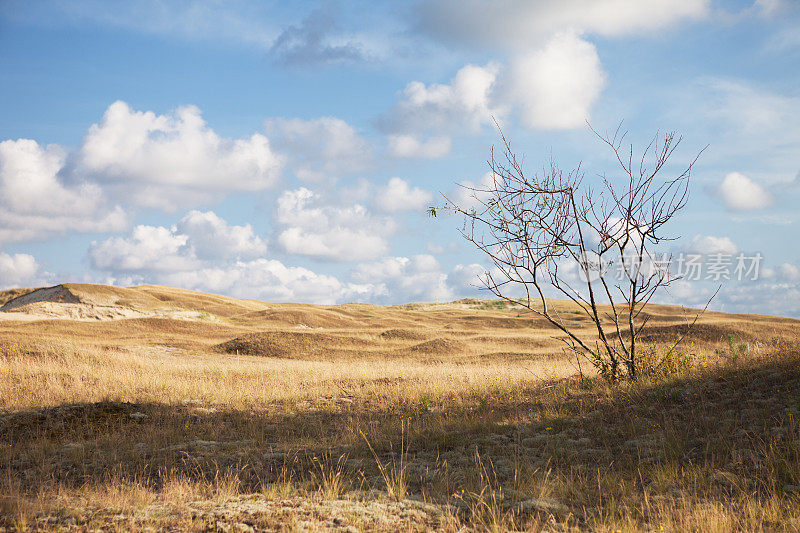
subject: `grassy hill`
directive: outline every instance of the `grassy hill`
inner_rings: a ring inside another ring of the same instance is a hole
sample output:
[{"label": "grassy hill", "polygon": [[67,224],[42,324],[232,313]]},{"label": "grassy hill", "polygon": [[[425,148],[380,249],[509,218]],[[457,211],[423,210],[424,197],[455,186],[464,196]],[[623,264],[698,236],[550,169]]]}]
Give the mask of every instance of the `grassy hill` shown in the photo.
[{"label": "grassy hill", "polygon": [[[39,292],[14,291],[0,317],[0,528],[20,529],[309,530],[491,530],[662,531],[800,530],[800,320],[707,312],[691,332],[669,371],[642,383],[610,386],[564,356],[554,328],[516,307],[480,300],[395,306],[274,304],[154,286],[124,288],[69,283]],[[685,333],[686,312],[671,306],[653,306],[649,342],[653,351]],[[566,321],[578,329],[589,327],[568,303],[553,302]]]}]

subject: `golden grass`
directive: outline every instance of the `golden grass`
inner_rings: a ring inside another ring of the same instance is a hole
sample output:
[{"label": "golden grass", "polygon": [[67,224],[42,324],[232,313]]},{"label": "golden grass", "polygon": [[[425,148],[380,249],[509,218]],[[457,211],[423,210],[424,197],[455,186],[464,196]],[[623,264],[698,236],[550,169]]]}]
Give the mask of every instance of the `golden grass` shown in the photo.
[{"label": "golden grass", "polygon": [[[271,305],[156,287],[141,287],[151,297],[185,309],[213,308],[214,320],[133,319],[91,323],[61,320],[0,322],[0,529],[141,529],[202,530],[231,528],[265,530],[404,530],[731,531],[800,530],[800,358],[797,320],[709,313],[686,346],[683,364],[649,382],[612,387],[588,373],[580,380],[549,330],[517,309],[478,301],[447,305],[417,304],[396,307]],[[668,342],[684,321],[681,310],[654,306],[654,342]],[[245,343],[253,355],[241,355]]]},{"label": "golden grass", "polygon": [[390,404],[413,401],[425,394],[439,400],[490,394],[508,395],[517,389],[546,378],[565,377],[574,373],[574,367],[564,359],[522,362],[490,361],[428,363],[409,358],[390,360],[362,359],[345,362],[333,360],[303,360],[223,355],[206,353],[194,354],[155,348],[127,349],[80,348],[68,343],[60,345],[8,344],[0,346],[0,410],[11,411],[51,407],[63,404],[108,401],[178,405],[189,402],[218,407],[261,410],[282,405],[295,411],[307,401],[309,408],[341,395],[353,400]]}]

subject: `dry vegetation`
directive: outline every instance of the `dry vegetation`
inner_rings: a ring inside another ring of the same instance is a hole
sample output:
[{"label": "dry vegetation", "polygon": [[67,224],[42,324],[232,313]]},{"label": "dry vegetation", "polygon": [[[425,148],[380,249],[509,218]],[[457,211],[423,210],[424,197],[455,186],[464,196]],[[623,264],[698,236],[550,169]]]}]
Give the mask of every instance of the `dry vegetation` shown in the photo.
[{"label": "dry vegetation", "polygon": [[[691,333],[683,351],[652,371],[648,381],[611,387],[585,371],[583,379],[561,353],[552,328],[509,304],[472,300],[440,305],[414,304],[396,307],[271,305],[151,286],[131,289],[70,285],[64,288],[78,300],[48,305],[47,316],[28,315],[24,306],[0,315],[0,529],[329,530],[424,530],[673,531],[800,531],[800,321],[708,312]],[[650,341],[654,357],[685,328],[686,317],[676,308],[653,305]],[[109,320],[56,319],[59,306],[83,306],[78,316],[105,316],[109,307],[138,312],[137,318]],[[582,328],[581,318],[567,304],[556,304],[563,318]]]}]

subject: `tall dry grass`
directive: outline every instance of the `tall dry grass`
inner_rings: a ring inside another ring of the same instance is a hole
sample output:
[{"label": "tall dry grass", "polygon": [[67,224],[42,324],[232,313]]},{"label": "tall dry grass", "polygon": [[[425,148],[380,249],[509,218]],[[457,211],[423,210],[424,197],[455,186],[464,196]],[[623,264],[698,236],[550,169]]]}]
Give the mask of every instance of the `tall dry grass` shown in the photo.
[{"label": "tall dry grass", "polygon": [[256,529],[311,528],[325,524],[371,530],[397,530],[732,531],[800,531],[800,354],[794,322],[772,325],[762,320],[709,318],[700,337],[690,340],[680,358],[642,383],[611,386],[590,373],[578,378],[573,363],[542,343],[547,333],[504,330],[516,311],[487,309],[491,323],[483,324],[473,308],[442,311],[440,307],[381,310],[366,328],[313,330],[322,340],[350,336],[347,350],[326,344],[312,345],[306,358],[294,359],[223,354],[214,346],[250,331],[299,331],[241,322],[233,325],[150,321],[74,326],[59,322],[0,326],[0,527],[37,529],[71,528],[206,530],[248,524]]}]

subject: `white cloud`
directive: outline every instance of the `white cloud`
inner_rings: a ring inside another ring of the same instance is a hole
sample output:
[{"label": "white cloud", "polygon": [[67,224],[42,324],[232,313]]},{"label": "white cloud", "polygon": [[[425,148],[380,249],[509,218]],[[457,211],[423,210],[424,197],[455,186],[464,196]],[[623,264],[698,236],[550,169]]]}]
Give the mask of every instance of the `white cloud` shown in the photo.
[{"label": "white cloud", "polygon": [[322,117],[310,120],[290,119],[270,119],[265,122],[265,129],[279,151],[290,155],[290,167],[298,178],[304,181],[317,182],[329,180],[359,172],[369,166],[372,156],[370,146],[349,123],[334,117]]},{"label": "white cloud", "polygon": [[418,158],[433,159],[447,156],[451,150],[451,139],[446,136],[440,136],[432,137],[426,140],[422,140],[413,135],[404,134],[400,135],[388,135],[388,143],[390,155],[399,158]]},{"label": "white cloud", "polygon": [[445,137],[436,137],[423,144],[419,139],[424,132],[460,132],[465,129],[475,131],[482,125],[492,123],[492,118],[499,119],[514,107],[526,127],[537,129],[565,129],[582,127],[605,84],[606,76],[594,45],[581,38],[577,32],[567,31],[556,34],[542,46],[514,56],[507,67],[494,62],[484,66],[468,65],[460,69],[449,83],[426,85],[419,81],[409,82],[403,93],[403,98],[380,119],[379,124],[389,134],[389,147],[392,154],[398,156],[437,156],[449,150],[449,140],[444,142]]},{"label": "white cloud", "polygon": [[178,234],[167,228],[142,225],[135,226],[130,237],[113,237],[101,242],[92,242],[89,253],[93,267],[100,269],[128,272],[137,271],[160,271],[183,270],[197,268],[200,264],[196,259],[188,254],[187,236]]},{"label": "white cloud", "polygon": [[652,33],[683,21],[701,19],[709,14],[711,0],[561,0],[557,2],[546,0],[508,0],[500,3],[489,0],[435,0],[428,2],[420,3],[418,8],[419,24],[423,31],[441,40],[473,46],[490,44],[518,50],[538,45],[555,33],[567,29],[606,36],[617,36]]},{"label": "white cloud", "polygon": [[[154,283],[223,294],[244,298],[259,298],[270,301],[294,301],[329,304],[352,300],[369,300],[374,290],[373,285],[342,282],[334,276],[320,274],[306,268],[285,265],[277,260],[260,257],[267,251],[265,243],[253,231],[250,225],[231,225],[212,212],[189,211],[173,228],[139,225],[128,236],[111,238],[91,244],[89,257],[93,267],[103,272],[108,281],[125,284]],[[5,258],[0,253],[0,274],[2,276]],[[22,257],[16,270],[28,264]]]},{"label": "white cloud", "polygon": [[501,114],[502,110],[493,108],[491,100],[491,92],[496,80],[499,68],[498,64],[489,64],[485,66],[469,65],[462,67],[448,84],[435,83],[430,85],[417,81],[410,82],[403,91],[403,97],[379,122],[385,130],[392,132],[412,133],[433,130],[454,131],[460,128],[476,129],[482,124],[490,123],[493,115]]},{"label": "white cloud", "polygon": [[411,187],[406,180],[396,177],[392,177],[389,181],[386,186],[380,188],[376,196],[375,201],[379,209],[383,211],[392,213],[410,210],[421,210],[428,206],[433,199],[433,193],[416,187]]},{"label": "white cloud", "polygon": [[442,272],[440,264],[433,256],[426,254],[421,254],[410,257],[387,257],[375,262],[359,264],[352,272],[352,278],[359,283],[373,285],[373,301],[379,301],[398,302],[403,301],[446,301],[452,299],[454,293],[447,283],[447,274]]},{"label": "white cloud", "polygon": [[4,252],[0,252],[0,289],[27,286],[35,286],[45,284],[51,279],[52,275],[43,271],[41,266],[39,265],[34,257],[28,254],[9,254]]},{"label": "white cloud", "polygon": [[389,219],[372,216],[364,206],[357,204],[341,207],[334,205],[319,205],[319,196],[305,187],[291,191],[285,191],[278,200],[276,215],[276,221],[285,227],[278,236],[278,241],[286,252],[290,253],[340,261],[356,261],[375,258],[386,253],[388,246],[385,236],[394,231],[396,225]]},{"label": "white cloud", "polygon": [[231,225],[212,212],[191,211],[184,216],[177,225],[171,228],[141,225],[135,227],[129,237],[113,237],[100,242],[93,242],[89,251],[91,262],[95,268],[125,275],[138,272],[177,272],[202,268],[212,261],[254,258],[266,254],[266,244],[255,234],[249,224],[241,226]]},{"label": "white cloud", "polygon": [[702,254],[706,255],[719,253],[724,254],[734,254],[738,252],[738,246],[728,237],[704,236],[697,234],[688,246],[688,251],[692,253]]},{"label": "white cloud", "polygon": [[202,212],[194,210],[186,214],[177,225],[177,233],[187,236],[187,242],[191,245],[194,255],[200,259],[227,258],[252,258],[266,255],[267,248],[266,244],[260,237],[256,236],[250,224],[239,226],[229,224],[212,212]]},{"label": "white cloud", "polygon": [[775,282],[766,281],[725,287],[714,300],[713,307],[726,312],[747,313],[757,313],[776,316],[787,316],[800,317],[800,286],[795,282]]},{"label": "white cloud", "polygon": [[79,153],[79,171],[88,173],[99,182],[119,189],[125,197],[141,205],[165,209],[213,198],[213,192],[256,191],[271,187],[278,179],[282,164],[281,158],[273,152],[268,139],[258,132],[245,139],[230,139],[221,137],[206,125],[198,108],[191,106],[180,107],[175,112],[165,115],[158,115],[152,112],[133,111],[125,102],[117,101],[107,109],[101,121],[89,129]]},{"label": "white cloud", "polygon": [[0,142],[0,242],[19,241],[43,238],[54,233],[72,232],[98,232],[123,230],[128,224],[128,217],[120,206],[111,204],[97,185],[81,181],[69,183],[62,179],[59,174],[64,168],[67,156],[66,151],[57,145],[40,146],[35,140],[19,139]]},{"label": "white cloud", "polygon": [[582,39],[574,32],[559,33],[541,49],[527,54],[518,56],[513,60],[503,83],[505,95],[519,106],[521,119],[527,127],[542,129],[564,129],[582,127],[590,115],[590,111],[605,84],[605,75],[594,45]]},{"label": "white cloud", "polygon": [[279,261],[262,258],[250,261],[239,261],[230,265],[181,272],[167,273],[159,278],[162,283],[191,289],[221,293],[241,298],[256,298],[268,301],[287,302],[302,302],[322,304],[331,304],[354,300],[361,300],[373,290],[371,286],[342,282],[333,276],[318,274],[306,268],[287,266]]},{"label": "white cloud", "polygon": [[772,204],[773,200],[770,194],[760,185],[743,174],[736,172],[727,174],[717,190],[722,199],[727,207],[733,210],[741,211],[761,209]]},{"label": "white cloud", "polygon": [[800,281],[800,269],[796,266],[792,264],[788,263],[782,263],[779,268],[782,278],[788,281],[793,282]]},{"label": "white cloud", "polygon": [[[482,281],[485,277],[486,270],[481,264],[474,264],[464,265],[460,264],[455,266],[448,276],[448,281],[453,290],[460,296],[474,294],[483,287]],[[486,294],[485,297],[491,297],[491,295]]]}]

